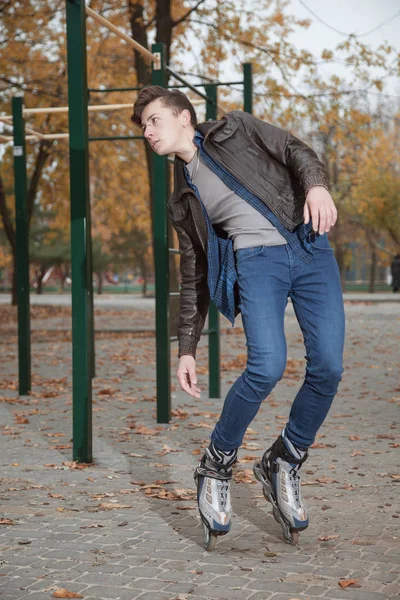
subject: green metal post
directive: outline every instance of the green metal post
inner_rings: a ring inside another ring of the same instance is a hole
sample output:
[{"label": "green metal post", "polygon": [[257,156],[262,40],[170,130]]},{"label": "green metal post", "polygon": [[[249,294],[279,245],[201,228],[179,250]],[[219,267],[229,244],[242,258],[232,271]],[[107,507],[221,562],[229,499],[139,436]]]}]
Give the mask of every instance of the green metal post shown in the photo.
[{"label": "green metal post", "polygon": [[[212,303],[210,303],[208,318],[208,327],[210,331],[209,336],[209,398],[220,398],[221,394],[220,381],[220,322],[218,308]],[[206,106],[206,120],[216,120],[217,116],[217,86],[213,84],[206,84],[205,91],[207,96],[212,102],[207,101]]]},{"label": "green metal post", "polygon": [[244,87],[244,111],[252,114],[253,110],[253,92],[252,69],[252,63],[243,63]]},{"label": "green metal post", "polygon": [[[168,167],[167,158],[153,153],[152,159],[153,219],[154,258],[155,272],[156,324],[156,376],[157,398],[157,423],[169,423],[171,414],[170,364],[169,313],[169,262],[167,216],[166,204],[168,187],[167,182]],[[161,43],[152,44],[152,53],[158,55],[158,60],[152,63],[152,85],[166,86],[165,59],[165,46]]]},{"label": "green metal post", "polygon": [[92,276],[90,261],[90,210],[89,187],[88,134],[88,107],[86,45],[86,17],[84,0],[66,0],[67,31],[68,78],[70,165],[71,230],[72,296],[73,379],[73,459],[82,462],[92,462],[92,350],[91,285]]},{"label": "green metal post", "polygon": [[16,223],[16,266],[18,313],[18,354],[19,376],[19,395],[27,395],[31,389],[31,359],[30,326],[29,245],[29,227],[28,220],[26,156],[25,137],[25,128],[23,114],[23,97],[14,97],[12,101],[14,156],[14,180]]}]

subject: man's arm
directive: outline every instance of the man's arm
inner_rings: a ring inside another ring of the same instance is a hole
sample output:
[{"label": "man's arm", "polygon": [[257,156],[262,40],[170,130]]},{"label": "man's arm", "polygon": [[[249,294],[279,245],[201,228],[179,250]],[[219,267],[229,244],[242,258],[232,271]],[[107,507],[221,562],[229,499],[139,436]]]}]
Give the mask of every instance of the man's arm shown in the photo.
[{"label": "man's arm", "polygon": [[327,173],[323,164],[318,158],[315,152],[306,144],[287,131],[260,120],[247,113],[239,113],[246,131],[258,145],[276,160],[288,167],[301,184],[305,194],[304,221],[307,225],[311,218],[314,231],[322,234],[329,231],[336,222],[337,218],[337,211],[329,191],[329,182]]},{"label": "man's arm", "polygon": [[206,318],[210,301],[207,279],[207,259],[202,251],[196,251],[189,236],[180,224],[172,222],[178,236],[180,255],[181,286],[180,293],[180,311],[177,336],[179,345],[178,356],[190,355],[196,358],[196,349]]},{"label": "man's arm", "polygon": [[315,152],[306,144],[287,131],[263,121],[247,113],[240,112],[240,116],[245,130],[255,142],[276,160],[290,169],[301,184],[306,195],[311,188],[315,186],[321,186],[329,189],[329,184],[328,177],[323,163],[319,160]]}]

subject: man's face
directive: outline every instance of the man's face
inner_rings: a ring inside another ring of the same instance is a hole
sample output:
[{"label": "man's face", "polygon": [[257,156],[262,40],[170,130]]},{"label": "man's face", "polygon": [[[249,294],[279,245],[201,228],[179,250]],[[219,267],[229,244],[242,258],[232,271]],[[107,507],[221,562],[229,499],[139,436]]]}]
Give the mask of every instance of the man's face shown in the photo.
[{"label": "man's face", "polygon": [[161,97],[147,105],[142,114],[142,128],[144,137],[148,140],[152,149],[159,155],[165,155],[178,152],[183,143],[185,128],[190,117],[189,111],[185,110],[176,116],[170,108],[164,106]]}]

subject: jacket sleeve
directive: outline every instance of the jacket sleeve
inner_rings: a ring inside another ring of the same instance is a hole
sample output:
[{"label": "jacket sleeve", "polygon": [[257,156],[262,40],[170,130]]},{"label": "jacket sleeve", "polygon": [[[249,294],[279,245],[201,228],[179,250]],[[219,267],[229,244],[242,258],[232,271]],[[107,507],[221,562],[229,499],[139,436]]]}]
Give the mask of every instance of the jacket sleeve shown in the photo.
[{"label": "jacket sleeve", "polygon": [[[246,131],[257,145],[282,164],[287,166],[300,183],[306,196],[310,188],[317,185],[329,189],[329,179],[325,168],[323,164],[318,158],[315,152],[306,144],[287,131],[263,121],[251,115],[240,111],[240,118]],[[235,116],[239,116],[237,112]]]},{"label": "jacket sleeve", "polygon": [[179,242],[181,279],[180,298],[180,310],[178,326],[178,358],[182,355],[191,355],[196,359],[196,350],[208,311],[210,300],[207,279],[208,268],[207,259],[203,251],[196,251],[190,237],[181,225],[172,221],[173,226],[177,233]]}]

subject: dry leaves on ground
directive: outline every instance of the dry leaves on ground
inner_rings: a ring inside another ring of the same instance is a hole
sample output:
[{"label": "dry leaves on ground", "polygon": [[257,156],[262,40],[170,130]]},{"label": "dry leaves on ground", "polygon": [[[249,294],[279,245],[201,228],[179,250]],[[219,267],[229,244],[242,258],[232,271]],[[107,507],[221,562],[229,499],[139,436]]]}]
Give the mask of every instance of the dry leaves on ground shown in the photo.
[{"label": "dry leaves on ground", "polygon": [[56,598],[83,598],[83,596],[77,593],[69,591],[68,590],[64,588],[60,588],[54,592],[52,596]]},{"label": "dry leaves on ground", "polygon": [[362,587],[358,585],[358,580],[356,579],[350,579],[348,580],[341,580],[338,582],[339,586],[343,589],[349,587]]}]

